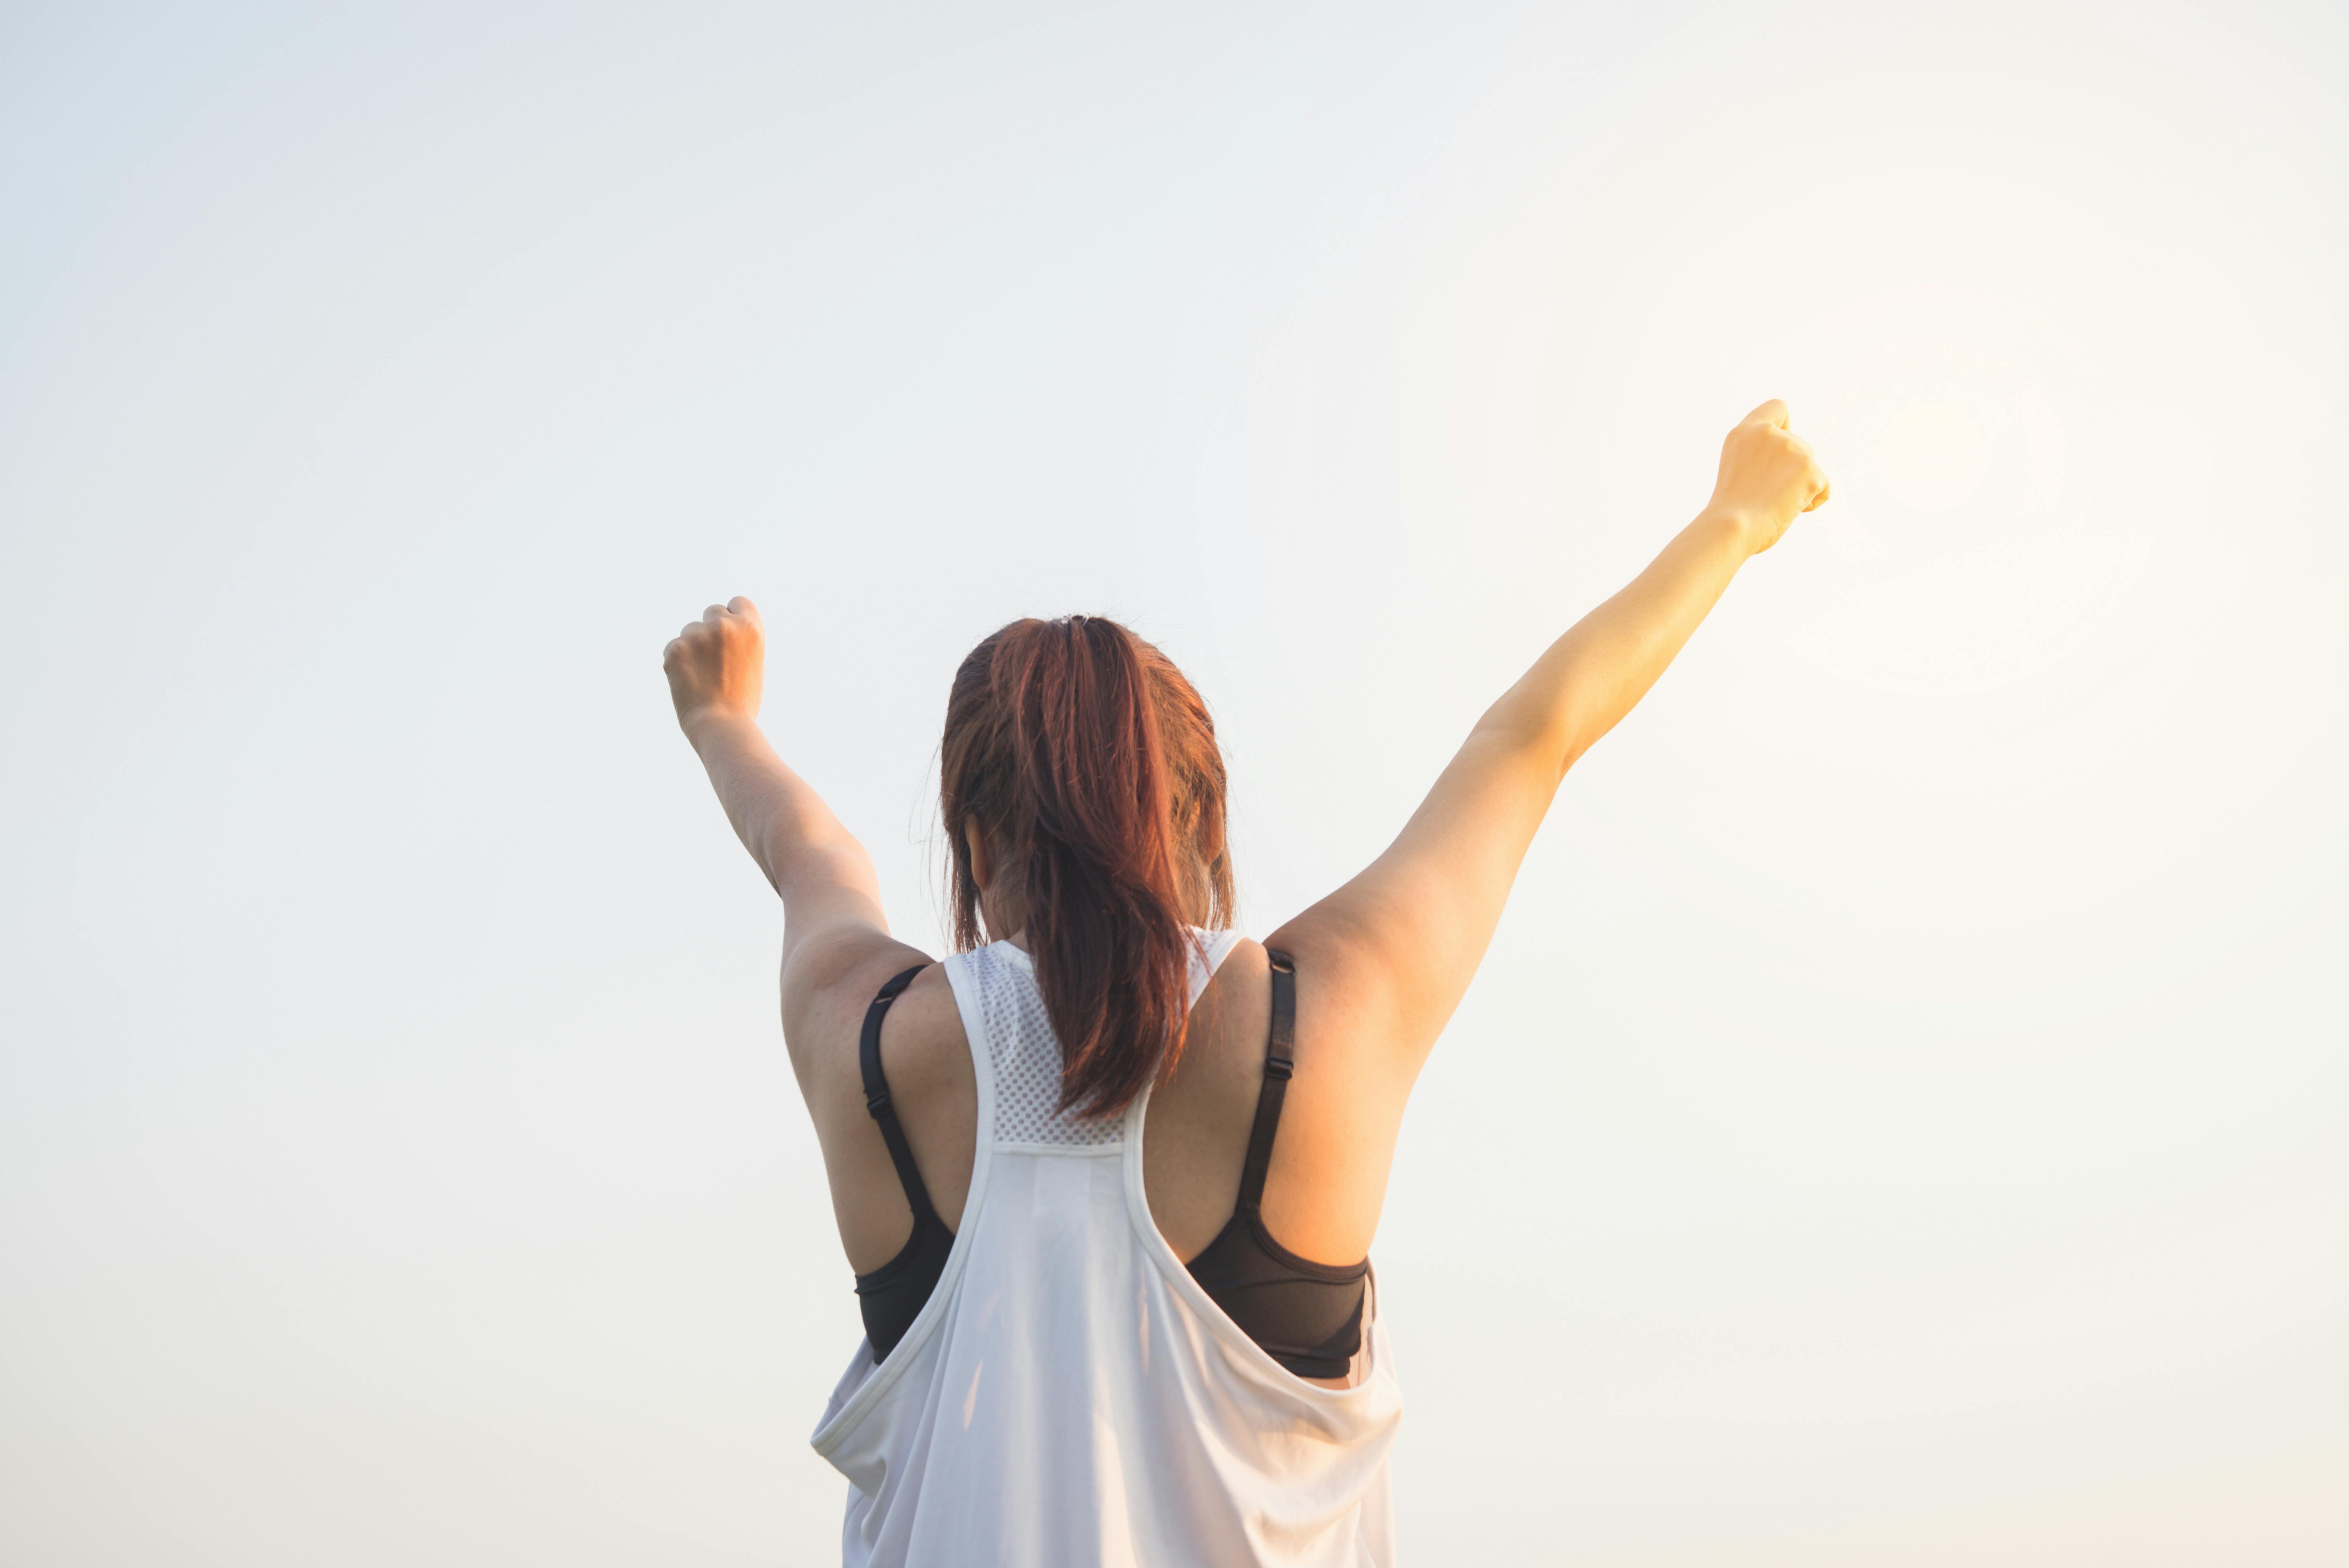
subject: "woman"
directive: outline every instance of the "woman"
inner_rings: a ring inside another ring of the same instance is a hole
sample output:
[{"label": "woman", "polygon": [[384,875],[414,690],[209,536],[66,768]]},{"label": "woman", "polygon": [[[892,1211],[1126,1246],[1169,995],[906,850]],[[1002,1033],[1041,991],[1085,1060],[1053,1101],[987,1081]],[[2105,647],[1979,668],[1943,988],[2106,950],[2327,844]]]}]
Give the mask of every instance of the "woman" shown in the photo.
[{"label": "woman", "polygon": [[1397,839],[1365,872],[1257,944],[1231,934],[1223,767],[1205,704],[1159,652],[1101,618],[1013,623],[978,645],[954,679],[942,751],[942,809],[953,860],[956,954],[941,963],[890,937],[867,854],[758,729],[763,632],[749,600],[711,608],[665,651],[676,711],[738,833],[785,903],[781,1022],[820,1146],[867,1330],[813,1439],[851,1484],[843,1557],[863,1563],[1392,1563],[1386,1457],[1401,1408],[1368,1256],[1408,1092],[1487,947],[1520,861],[1568,768],[1646,693],[1744,563],[1828,496],[1826,480],[1774,400],[1728,434],[1712,500],[1633,583],[1568,631],[1485,714]]}]

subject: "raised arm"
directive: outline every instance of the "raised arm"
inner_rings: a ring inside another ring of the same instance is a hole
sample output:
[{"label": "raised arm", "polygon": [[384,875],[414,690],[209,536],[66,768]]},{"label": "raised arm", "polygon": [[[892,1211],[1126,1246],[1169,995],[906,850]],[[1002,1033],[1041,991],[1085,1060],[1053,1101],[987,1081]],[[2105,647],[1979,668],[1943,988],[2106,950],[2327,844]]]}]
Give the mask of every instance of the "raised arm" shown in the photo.
[{"label": "raised arm", "polygon": [[1661,675],[1747,559],[1778,542],[1795,516],[1826,501],[1829,489],[1807,446],[1789,431],[1787,407],[1775,399],[1755,409],[1727,436],[1713,499],[1635,580],[1560,636],[1483,717],[1394,842],[1361,874],[1267,939],[1298,957],[1307,1004],[1392,1072],[1390,1080],[1405,1091],[1483,958],[1522,860],[1568,769],[1625,716]]},{"label": "raised arm", "polygon": [[664,662],[679,725],[699,757],[735,831],[784,903],[783,1004],[787,1038],[793,1035],[792,1019],[814,991],[868,963],[879,949],[892,949],[871,858],[811,787],[781,760],[757,723],[763,685],[763,626],[754,603],[739,596],[688,624],[665,650]]}]

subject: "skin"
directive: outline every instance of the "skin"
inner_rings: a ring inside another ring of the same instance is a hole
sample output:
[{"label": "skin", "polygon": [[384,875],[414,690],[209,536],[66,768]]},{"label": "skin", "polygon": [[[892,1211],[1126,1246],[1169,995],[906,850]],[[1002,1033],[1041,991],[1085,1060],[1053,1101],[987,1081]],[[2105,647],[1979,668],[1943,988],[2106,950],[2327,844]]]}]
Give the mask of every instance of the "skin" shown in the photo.
[{"label": "skin", "polygon": [[[1369,1253],[1410,1088],[1485,954],[1525,853],[1570,766],[1624,717],[1661,675],[1747,559],[1776,544],[1796,517],[1828,500],[1827,480],[1776,399],[1756,407],[1727,435],[1711,500],[1635,580],[1562,634],[1482,717],[1394,841],[1359,875],[1272,933],[1266,944],[1293,955],[1298,972],[1296,1065],[1267,1181],[1264,1217],[1281,1244],[1307,1257],[1343,1264]],[[851,1268],[868,1273],[895,1256],[911,1234],[911,1212],[864,1099],[857,1062],[858,1030],[874,993],[892,974],[929,963],[885,1017],[883,1066],[916,1160],[942,1219],[958,1228],[976,1153],[977,1094],[968,1046],[942,966],[889,934],[870,857],[812,789],[779,758],[757,723],[763,681],[763,626],[755,605],[739,597],[688,624],[664,653],[676,712],[738,834],[785,904],[781,1010],[787,1047],[823,1150],[836,1221]],[[1144,1181],[1153,1218],[1179,1258],[1194,1257],[1230,1219],[1260,1081],[1271,998],[1265,945],[1238,943],[1195,1007],[1180,1064],[1154,1088],[1144,1131]],[[995,896],[985,842],[971,845],[988,932],[1018,934],[1020,912]]]}]

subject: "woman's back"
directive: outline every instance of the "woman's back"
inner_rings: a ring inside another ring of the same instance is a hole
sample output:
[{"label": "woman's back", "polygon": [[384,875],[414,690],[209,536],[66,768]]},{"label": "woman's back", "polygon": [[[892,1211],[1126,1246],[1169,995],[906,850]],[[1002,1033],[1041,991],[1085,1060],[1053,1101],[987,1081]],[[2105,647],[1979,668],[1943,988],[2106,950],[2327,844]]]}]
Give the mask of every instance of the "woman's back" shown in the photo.
[{"label": "woman's back", "polygon": [[[1151,1214],[1154,1163],[1160,1205],[1203,1211],[1216,1200],[1199,1190],[1213,1134],[1157,1161],[1151,1144],[1163,1127],[1214,1124],[1209,1091],[1167,1121],[1154,1087],[1112,1120],[1078,1116],[1060,1106],[1062,1057],[1025,952],[999,941],[938,965],[962,1026],[970,1073],[974,1157],[952,1214],[953,1247],[925,1306],[877,1366],[870,1341],[859,1346],[813,1439],[854,1488],[843,1545],[849,1563],[951,1561],[1058,1563],[1185,1562],[1361,1564],[1391,1562],[1385,1459],[1402,1404],[1373,1290],[1344,1387],[1317,1386],[1284,1368],[1208,1296]],[[1195,1000],[1237,944],[1228,934],[1205,934],[1191,990]],[[1194,1084],[1211,1085],[1217,1047],[1205,1039]],[[1239,1184],[1236,1159],[1224,1198],[1226,1217]]]},{"label": "woman's back", "polygon": [[[1259,1095],[1271,1013],[1271,975],[1264,946],[1241,937],[1234,940],[1194,1007],[1185,1049],[1150,1094],[1144,1169],[1149,1212],[1174,1253],[1188,1264],[1231,1220]],[[1308,1258],[1335,1263],[1360,1258],[1369,1251],[1400,1120],[1401,1100],[1375,1103],[1347,1078],[1340,1041],[1317,1024],[1329,1016],[1313,973],[1300,965],[1294,1061],[1263,1197],[1267,1225],[1287,1248]],[[957,1226],[971,1177],[978,1109],[977,1083],[966,1026],[942,965],[922,970],[884,1017],[879,1043],[891,1094],[930,1198],[949,1230]],[[837,1216],[854,1271],[869,1274],[897,1256],[914,1221],[884,1146],[873,1134],[862,1078],[836,1071],[802,1083],[834,1176]],[[832,1040],[804,1056],[841,1064],[852,1059],[864,1009],[861,1006],[810,1023]],[[885,962],[843,995],[869,996],[887,976]]]}]

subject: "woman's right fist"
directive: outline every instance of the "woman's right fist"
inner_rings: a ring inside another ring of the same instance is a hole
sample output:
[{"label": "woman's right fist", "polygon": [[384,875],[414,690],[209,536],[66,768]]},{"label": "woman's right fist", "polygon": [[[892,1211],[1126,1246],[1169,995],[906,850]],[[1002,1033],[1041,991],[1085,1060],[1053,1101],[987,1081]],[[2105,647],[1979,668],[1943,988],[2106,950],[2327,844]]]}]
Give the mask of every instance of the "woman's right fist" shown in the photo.
[{"label": "woman's right fist", "polygon": [[756,606],[748,598],[737,596],[722,606],[711,604],[699,621],[688,624],[664,651],[664,665],[679,725],[689,732],[697,721],[708,717],[756,717],[761,704],[763,677],[763,626]]},{"label": "woman's right fist", "polygon": [[1830,485],[1807,444],[1790,432],[1788,406],[1774,398],[1753,410],[1725,438],[1715,490],[1706,511],[1736,520],[1746,531],[1753,552],[1766,550],[1783,537],[1794,518],[1827,501]]}]

